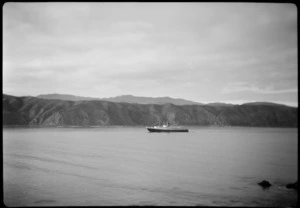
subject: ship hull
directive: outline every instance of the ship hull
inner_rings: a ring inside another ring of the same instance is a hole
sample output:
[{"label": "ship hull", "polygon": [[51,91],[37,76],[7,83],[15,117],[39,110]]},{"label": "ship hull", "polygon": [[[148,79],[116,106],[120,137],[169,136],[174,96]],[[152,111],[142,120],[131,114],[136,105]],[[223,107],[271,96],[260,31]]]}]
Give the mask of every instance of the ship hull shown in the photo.
[{"label": "ship hull", "polygon": [[188,129],[183,129],[179,128],[175,129],[177,128],[153,128],[149,127],[147,128],[149,132],[188,132]]}]

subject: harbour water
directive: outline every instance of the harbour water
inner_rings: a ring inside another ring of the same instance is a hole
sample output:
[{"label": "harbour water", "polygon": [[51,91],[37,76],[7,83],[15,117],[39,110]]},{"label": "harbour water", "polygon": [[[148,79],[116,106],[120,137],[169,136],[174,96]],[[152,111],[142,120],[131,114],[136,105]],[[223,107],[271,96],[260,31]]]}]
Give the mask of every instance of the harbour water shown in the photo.
[{"label": "harbour water", "polygon": [[[94,206],[117,205],[163,205],[178,206],[182,205],[215,206],[272,206],[287,207],[296,206],[298,196],[295,190],[286,189],[284,185],[297,181],[298,169],[298,129],[294,128],[206,127],[189,127],[190,133],[148,133],[144,127],[106,127],[103,128],[3,128],[3,168],[4,202],[6,206]],[[267,180],[273,185],[268,189],[262,189],[257,183],[263,180]]]}]

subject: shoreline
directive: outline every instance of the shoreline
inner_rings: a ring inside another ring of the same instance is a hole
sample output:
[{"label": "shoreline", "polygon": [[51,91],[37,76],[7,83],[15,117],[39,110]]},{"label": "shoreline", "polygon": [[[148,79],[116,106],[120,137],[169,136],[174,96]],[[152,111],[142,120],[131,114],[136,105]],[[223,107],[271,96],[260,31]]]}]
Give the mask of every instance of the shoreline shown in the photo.
[{"label": "shoreline", "polygon": [[[51,128],[55,129],[68,128],[144,128],[152,125],[101,125],[81,126],[72,126],[74,125],[66,126],[52,126],[34,125],[3,125],[3,129],[23,128],[46,128],[44,129]],[[233,126],[227,125],[229,126],[208,125],[199,126],[193,125],[178,125],[178,126],[190,128],[259,128],[263,129],[272,128],[294,129],[298,129],[298,127],[292,127],[294,126],[289,127],[285,126]]]}]

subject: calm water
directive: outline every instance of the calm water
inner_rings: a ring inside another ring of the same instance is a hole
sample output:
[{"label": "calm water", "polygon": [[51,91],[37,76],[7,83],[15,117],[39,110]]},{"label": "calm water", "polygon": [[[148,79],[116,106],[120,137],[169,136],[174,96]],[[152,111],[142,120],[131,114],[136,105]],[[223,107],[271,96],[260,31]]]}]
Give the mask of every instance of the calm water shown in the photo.
[{"label": "calm water", "polygon": [[[111,127],[107,128],[12,129],[3,129],[3,157],[4,203],[8,206],[81,206],[114,205],[169,205],[173,206],[184,205],[223,206],[295,206],[298,198],[297,192],[283,187],[288,183],[297,181],[298,130],[283,128],[240,128],[232,127],[216,128],[212,127],[204,128],[190,128],[190,133],[147,133],[146,129],[141,127],[131,128]],[[265,179],[274,185],[265,191],[256,184]]]}]

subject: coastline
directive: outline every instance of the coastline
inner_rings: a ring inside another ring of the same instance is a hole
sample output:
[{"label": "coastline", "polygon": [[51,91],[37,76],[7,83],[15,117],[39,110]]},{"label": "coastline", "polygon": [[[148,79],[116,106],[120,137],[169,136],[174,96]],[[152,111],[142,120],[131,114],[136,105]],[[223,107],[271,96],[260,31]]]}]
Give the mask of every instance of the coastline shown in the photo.
[{"label": "coastline", "polygon": [[[82,126],[69,125],[61,126],[55,126],[37,125],[3,125],[3,129],[16,128],[143,128],[152,125],[100,125]],[[292,126],[251,126],[223,125],[204,125],[200,126],[194,125],[178,125],[180,126],[190,128],[263,128],[261,129],[268,128],[274,128],[293,129],[298,129],[298,127]]]}]

